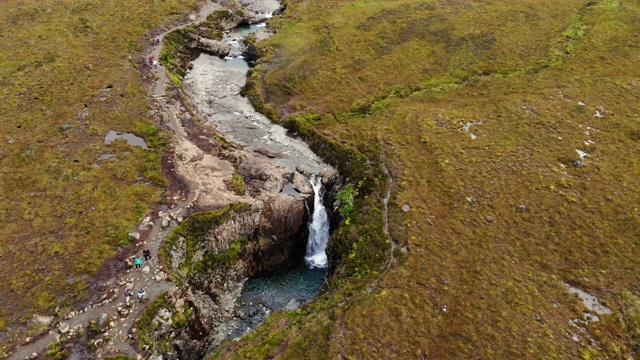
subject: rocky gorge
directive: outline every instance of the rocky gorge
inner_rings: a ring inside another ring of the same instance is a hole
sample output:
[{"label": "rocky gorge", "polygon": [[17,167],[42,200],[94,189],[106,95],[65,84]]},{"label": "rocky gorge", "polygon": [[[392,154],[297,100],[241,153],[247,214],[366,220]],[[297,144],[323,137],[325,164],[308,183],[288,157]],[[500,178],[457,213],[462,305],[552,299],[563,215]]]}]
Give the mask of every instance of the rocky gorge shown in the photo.
[{"label": "rocky gorge", "polygon": [[[245,311],[256,311],[238,308],[244,282],[249,278],[282,273],[301,261],[305,254],[308,225],[313,207],[314,190],[307,178],[320,175],[323,185],[331,189],[337,182],[337,172],[323,162],[301,141],[287,135],[285,130],[254,110],[247,100],[240,95],[248,68],[243,58],[242,38],[251,32],[265,29],[251,24],[262,23],[281,8],[277,2],[257,2],[221,8],[210,13],[204,22],[193,25],[198,35],[187,32],[187,44],[174,51],[178,54],[188,54],[189,63],[177,62],[174,69],[186,69],[182,77],[179,70],[173,74],[181,77],[173,97],[165,100],[176,116],[177,121],[168,121],[176,134],[189,134],[177,140],[169,162],[176,180],[199,190],[193,213],[169,235],[159,250],[160,257],[178,286],[165,296],[161,297],[143,314],[138,327],[138,338],[147,353],[166,358],[198,359],[203,357],[225,341],[240,335],[247,330]],[[160,57],[171,72],[170,58],[164,51]],[[210,39],[211,32],[204,31],[203,27],[216,30]],[[220,135],[209,133],[213,127]],[[245,27],[234,31],[242,23]]]},{"label": "rocky gorge", "polygon": [[[55,326],[47,335],[34,342],[30,339],[12,355],[14,359],[59,356],[100,357],[119,354],[159,359],[201,359],[222,343],[246,332],[245,315],[254,305],[240,309],[243,285],[248,278],[279,274],[299,264],[304,257],[315,193],[309,178],[317,175],[326,188],[336,190],[341,181],[337,171],[320,160],[305,143],[286,134],[286,130],[255,111],[247,100],[240,95],[247,69],[240,44],[247,31],[231,32],[237,25],[262,23],[282,6],[276,2],[248,1],[241,4],[207,3],[187,24],[163,33],[164,41],[150,47],[137,62],[146,90],[150,96],[151,112],[158,125],[172,131],[171,146],[163,161],[164,172],[169,181],[167,202],[145,218],[131,238],[133,242],[130,254],[143,247],[151,249],[154,258],[139,272],[133,270],[133,255],[116,264],[109,263],[111,275],[103,279],[93,287],[99,289],[86,306],[59,321],[48,322]],[[148,288],[140,306],[127,302],[120,295],[125,288],[133,290],[138,287]],[[162,66],[158,68],[147,62],[147,56],[160,57]],[[258,37],[269,35],[263,31]]]}]

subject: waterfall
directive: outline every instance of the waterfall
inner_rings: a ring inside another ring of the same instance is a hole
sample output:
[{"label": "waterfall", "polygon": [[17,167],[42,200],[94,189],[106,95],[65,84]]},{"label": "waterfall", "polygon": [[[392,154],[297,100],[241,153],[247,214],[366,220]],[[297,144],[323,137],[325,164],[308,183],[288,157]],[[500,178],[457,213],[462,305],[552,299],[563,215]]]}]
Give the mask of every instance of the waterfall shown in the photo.
[{"label": "waterfall", "polygon": [[311,268],[325,268],[327,265],[327,259],[325,251],[329,234],[329,225],[327,212],[323,203],[323,197],[324,189],[322,186],[322,177],[315,175],[310,181],[314,190],[314,208],[311,220],[309,224],[309,235],[305,259],[305,263]]}]

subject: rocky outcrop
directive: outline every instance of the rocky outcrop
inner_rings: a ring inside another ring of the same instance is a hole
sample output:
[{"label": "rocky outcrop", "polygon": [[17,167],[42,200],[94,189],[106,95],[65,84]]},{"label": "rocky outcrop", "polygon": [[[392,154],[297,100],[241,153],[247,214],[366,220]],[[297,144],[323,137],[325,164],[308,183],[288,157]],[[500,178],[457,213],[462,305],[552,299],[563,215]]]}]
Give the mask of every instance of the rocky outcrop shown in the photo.
[{"label": "rocky outcrop", "polygon": [[197,49],[210,54],[220,57],[225,57],[229,55],[230,50],[230,46],[222,41],[214,40],[202,37],[197,39]]},{"label": "rocky outcrop", "polygon": [[[183,223],[183,228],[200,235],[195,237],[188,234],[179,237],[172,246],[168,265],[176,275],[184,279],[183,285],[172,297],[177,309],[187,306],[193,311],[184,327],[176,329],[158,322],[157,336],[162,336],[162,332],[174,333],[174,350],[167,358],[197,359],[232,336],[241,326],[242,320],[235,317],[234,311],[244,283],[249,277],[275,274],[287,269],[304,255],[308,233],[307,223],[309,216],[305,198],[313,195],[313,190],[304,176],[273,164],[265,166],[264,160],[245,154],[239,167],[253,191],[253,203],[238,203],[208,215],[194,215]],[[284,186],[294,187],[300,190],[300,195],[285,194],[281,192]],[[206,229],[198,230],[205,223]]]}]

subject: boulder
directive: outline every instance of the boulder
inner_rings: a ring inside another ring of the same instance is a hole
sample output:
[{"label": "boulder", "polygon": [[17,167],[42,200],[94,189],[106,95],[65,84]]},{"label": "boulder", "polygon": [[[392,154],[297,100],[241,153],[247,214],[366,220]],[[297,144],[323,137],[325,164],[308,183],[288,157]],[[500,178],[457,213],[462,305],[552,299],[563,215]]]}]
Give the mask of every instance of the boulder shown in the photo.
[{"label": "boulder", "polygon": [[301,229],[305,222],[306,207],[303,200],[298,197],[282,193],[280,193],[265,202],[265,208],[262,214],[262,219],[260,222],[260,233],[265,237],[270,237],[275,236],[276,239],[281,240],[287,239],[290,235],[297,234]]},{"label": "boulder", "polygon": [[174,305],[175,309],[179,312],[183,312],[184,310],[184,308],[185,302],[183,298],[178,298],[180,299],[177,299]]},{"label": "boulder", "polygon": [[292,186],[295,190],[302,194],[306,196],[314,196],[314,191],[312,186],[308,179],[303,175],[297,172],[295,172],[293,177]]},{"label": "boulder", "polygon": [[254,151],[270,158],[286,158],[289,156],[286,154],[284,154],[269,150],[270,149],[263,148],[259,148],[255,150]]},{"label": "boulder", "polygon": [[133,241],[136,241],[140,239],[140,234],[137,232],[130,232],[129,234],[128,232],[129,239]]},{"label": "boulder", "polygon": [[54,320],[54,317],[50,316],[38,315],[34,315],[34,319],[39,325],[46,326],[50,325]]},{"label": "boulder", "polygon": [[60,323],[58,327],[60,333],[65,334],[69,332],[70,328],[70,326],[66,323]]},{"label": "boulder", "polygon": [[101,313],[95,320],[94,330],[98,331],[96,332],[101,332],[105,330],[109,324],[109,317],[107,313]]},{"label": "boulder", "polygon": [[224,57],[229,55],[230,49],[229,45],[221,41],[204,38],[200,37],[197,42],[197,48],[207,53],[220,57]]}]

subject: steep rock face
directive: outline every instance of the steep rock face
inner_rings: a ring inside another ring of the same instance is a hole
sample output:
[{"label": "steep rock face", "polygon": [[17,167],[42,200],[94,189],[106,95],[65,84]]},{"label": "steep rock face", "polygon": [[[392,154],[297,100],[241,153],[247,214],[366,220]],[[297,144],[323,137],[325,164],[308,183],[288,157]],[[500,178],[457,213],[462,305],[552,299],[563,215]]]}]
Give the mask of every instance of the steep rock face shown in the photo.
[{"label": "steep rock face", "polygon": [[[304,256],[308,234],[307,224],[309,215],[305,200],[310,194],[286,194],[281,192],[285,186],[293,188],[295,178],[296,188],[305,189],[306,177],[275,165],[260,167],[264,162],[260,159],[244,162],[244,173],[248,178],[247,183],[253,193],[252,203],[237,203],[217,212],[217,216],[211,216],[210,224],[197,239],[180,238],[173,246],[171,253],[173,272],[185,280],[179,291],[172,295],[175,303],[188,303],[193,313],[183,328],[171,330],[174,335],[174,350],[164,358],[198,359],[230,337],[241,327],[242,321],[234,316],[236,302],[248,277],[274,274],[285,270]],[[158,329],[158,337],[164,330]]]},{"label": "steep rock face", "polygon": [[309,217],[303,198],[280,193],[265,202],[265,208],[262,214],[259,229],[259,241],[248,244],[247,249],[252,255],[255,260],[251,264],[250,272],[257,275],[268,275],[280,272],[288,267],[296,259],[302,258],[305,252],[308,230],[306,226]]},{"label": "steep rock face", "polygon": [[263,203],[257,202],[250,211],[235,214],[227,221],[221,225],[212,227],[209,232],[207,242],[205,245],[209,250],[216,252],[223,252],[227,251],[230,243],[237,239],[245,237],[253,237],[261,221],[261,215],[263,211]]}]

